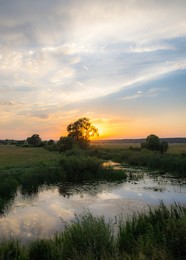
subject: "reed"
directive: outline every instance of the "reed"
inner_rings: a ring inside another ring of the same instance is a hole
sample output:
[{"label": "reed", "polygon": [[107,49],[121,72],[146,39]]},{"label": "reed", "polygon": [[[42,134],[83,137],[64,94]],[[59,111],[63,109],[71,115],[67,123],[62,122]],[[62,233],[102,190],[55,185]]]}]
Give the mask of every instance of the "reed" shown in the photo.
[{"label": "reed", "polygon": [[32,260],[41,259],[45,260],[78,259],[96,259],[100,260],[113,259],[185,259],[186,253],[186,207],[176,204],[167,207],[162,203],[155,208],[149,208],[149,212],[134,215],[128,220],[121,216],[116,218],[116,222],[111,221],[106,222],[104,217],[95,217],[90,212],[86,212],[79,216],[76,216],[75,220],[70,224],[66,225],[64,232],[60,232],[51,238],[42,239],[38,239],[24,246],[17,240],[1,241],[0,246],[0,259],[4,260],[7,259],[13,260],[18,259]]}]

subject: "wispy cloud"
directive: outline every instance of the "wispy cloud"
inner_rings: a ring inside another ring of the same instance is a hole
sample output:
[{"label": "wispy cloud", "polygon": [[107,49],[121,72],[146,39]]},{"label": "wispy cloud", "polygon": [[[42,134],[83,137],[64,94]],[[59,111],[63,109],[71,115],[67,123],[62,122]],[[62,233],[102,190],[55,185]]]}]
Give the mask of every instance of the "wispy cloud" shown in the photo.
[{"label": "wispy cloud", "polygon": [[122,97],[121,99],[124,100],[131,100],[140,98],[157,97],[160,93],[165,91],[169,89],[165,88],[161,87],[163,88],[158,87],[160,88],[150,88],[149,90],[142,92],[144,91],[139,90],[134,94]]},{"label": "wispy cloud", "polygon": [[[113,0],[109,1],[58,0],[50,1],[43,0],[35,2],[17,0],[13,1],[0,1],[0,104],[7,119],[7,113],[11,113],[12,117],[21,116],[48,120],[62,111],[65,106],[74,104],[87,100],[91,101],[124,90],[136,88],[132,95],[127,95],[122,99],[129,100],[158,95],[159,90],[143,91],[143,84],[162,78],[176,71],[186,70],[186,52],[185,48],[186,40],[186,23],[185,14],[186,4],[185,0],[141,1],[136,0],[132,1]],[[10,106],[9,101],[14,105],[14,109]],[[136,90],[140,88],[141,92]]]}]

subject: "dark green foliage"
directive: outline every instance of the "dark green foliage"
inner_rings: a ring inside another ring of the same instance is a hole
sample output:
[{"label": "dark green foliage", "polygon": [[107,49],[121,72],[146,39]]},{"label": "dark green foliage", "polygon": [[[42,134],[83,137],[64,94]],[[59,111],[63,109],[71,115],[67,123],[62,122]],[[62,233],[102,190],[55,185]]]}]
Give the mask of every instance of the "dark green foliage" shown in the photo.
[{"label": "dark green foliage", "polygon": [[76,218],[76,222],[72,223],[73,224],[67,226],[63,234],[56,239],[61,239],[62,243],[62,250],[64,259],[76,259],[88,254],[94,257],[92,259],[101,259],[105,255],[109,255],[114,254],[114,242],[113,231],[112,227],[110,223],[106,223],[103,217],[93,217],[91,213],[86,213],[81,216]]},{"label": "dark green foliage", "polygon": [[60,152],[64,152],[68,150],[71,150],[73,147],[75,143],[73,138],[70,136],[66,137],[60,137],[60,139],[57,144],[58,146],[59,153]]},{"label": "dark green foliage", "polygon": [[58,147],[57,143],[53,143],[55,144],[46,145],[45,148],[50,151],[54,152],[58,152],[59,151],[59,147]]},{"label": "dark green foliage", "polygon": [[94,147],[88,151],[91,156],[96,154],[96,157],[107,160],[111,160],[116,162],[125,163],[135,166],[146,167],[153,170],[159,170],[163,172],[168,172],[182,177],[186,176],[186,158],[185,154],[162,154],[156,151],[152,151],[145,149],[140,150],[142,151],[127,149],[114,149],[94,148]]},{"label": "dark green foliage", "polygon": [[16,191],[19,183],[18,182],[14,177],[8,176],[8,178],[2,177],[0,187],[0,197],[3,198],[8,199],[12,197]]},{"label": "dark green foliage", "polygon": [[87,180],[98,180],[102,179],[107,180],[117,180],[126,179],[126,175],[123,171],[115,170],[111,167],[107,167],[107,168],[102,166],[102,161],[101,161],[94,157],[77,156],[71,155],[73,156],[63,156],[60,162],[61,170],[62,173],[65,181],[70,181],[77,182]]},{"label": "dark green foliage", "polygon": [[51,139],[46,143],[49,145],[53,145],[55,143],[53,139]]},{"label": "dark green foliage", "polygon": [[162,154],[165,152],[167,152],[168,148],[168,142],[164,141],[162,141],[160,145],[160,150]]},{"label": "dark green foliage", "polygon": [[146,143],[145,147],[150,150],[155,151],[159,151],[160,149],[160,142],[159,137],[153,134],[149,135],[146,139]]},{"label": "dark green foliage", "polygon": [[50,259],[48,260],[53,260],[60,259],[60,254],[59,256],[58,251],[53,240],[47,239],[39,239],[32,242],[29,247],[29,259],[34,260],[39,260],[37,259],[45,260]]},{"label": "dark green foliage", "polygon": [[89,212],[78,217],[70,224],[66,226],[64,232],[59,233],[52,238],[46,239],[39,239],[32,242],[28,245],[24,247],[16,240],[4,241],[0,242],[0,259],[5,260],[35,260],[40,259],[45,260],[78,259],[82,259],[86,260],[91,259],[105,260],[118,259],[154,259],[158,260],[173,259],[185,259],[186,253],[186,207],[176,204],[166,207],[162,202],[158,207],[149,209],[149,212],[143,213],[136,215],[127,220],[121,216],[115,223],[105,221],[104,217],[95,217]]},{"label": "dark green foliage", "polygon": [[124,252],[130,255],[138,256],[139,252],[150,259],[159,259],[157,253],[158,252],[165,254],[167,259],[174,257],[180,257],[181,260],[186,254],[186,250],[184,244],[186,244],[186,209],[183,207],[175,204],[168,209],[162,202],[159,207],[150,210],[148,214],[143,214],[135,215],[130,219],[125,222],[122,220],[119,225],[118,245],[120,252]]},{"label": "dark green foliage", "polygon": [[95,158],[90,157],[74,156],[63,156],[60,162],[60,164],[63,174],[64,172],[64,177],[65,181],[80,181],[89,179],[92,177],[96,177],[99,171],[101,163],[101,161],[100,161]]},{"label": "dark green foliage", "polygon": [[35,147],[39,146],[43,146],[42,145],[41,139],[38,134],[33,134],[32,136],[27,138],[27,140],[28,144],[32,146],[37,146]]},{"label": "dark green foliage", "polygon": [[84,149],[88,148],[90,141],[89,142],[90,137],[92,137],[96,135],[98,135],[98,129],[97,129],[93,126],[88,118],[81,118],[73,123],[72,123],[67,126],[68,137],[71,137],[79,148]]},{"label": "dark green foliage", "polygon": [[145,148],[149,150],[155,151],[159,151],[163,154],[165,152],[167,152],[168,148],[168,142],[164,141],[161,142],[158,136],[157,136],[153,134],[149,135],[146,139],[146,142],[141,144],[141,148],[143,149]]},{"label": "dark green foliage", "polygon": [[29,259],[28,257],[26,248],[23,247],[19,242],[20,241],[14,240],[10,240],[8,241],[4,241],[0,243],[0,259],[3,260],[25,260]]},{"label": "dark green foliage", "polygon": [[0,192],[0,214],[3,214],[7,204],[11,199],[13,199],[16,193],[18,185],[19,185],[18,181],[13,177],[9,177],[9,176],[6,178],[2,176],[1,175]]}]

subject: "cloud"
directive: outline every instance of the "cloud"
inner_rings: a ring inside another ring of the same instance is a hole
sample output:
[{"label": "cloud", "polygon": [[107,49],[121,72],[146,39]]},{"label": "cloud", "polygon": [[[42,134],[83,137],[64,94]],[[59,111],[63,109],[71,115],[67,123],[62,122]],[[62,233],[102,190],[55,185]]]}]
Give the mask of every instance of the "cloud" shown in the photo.
[{"label": "cloud", "polygon": [[[126,0],[110,1],[56,0],[52,1],[46,0],[31,2],[27,0],[4,1],[0,0],[1,7],[0,12],[0,86],[1,106],[4,111],[2,117],[7,119],[8,115],[13,118],[17,117],[49,120],[54,117],[64,117],[63,112],[69,104],[69,110],[82,110],[77,106],[86,100],[92,100],[110,95],[119,93],[121,91],[135,88],[131,95],[126,95],[123,99],[128,100],[141,98],[145,95],[150,97],[158,95],[159,91],[144,92],[143,84],[160,78],[177,71],[186,70],[186,52],[185,48],[186,40],[186,21],[185,16],[186,2],[179,0],[148,1]],[[12,106],[5,102],[12,102]]]},{"label": "cloud", "polygon": [[145,92],[146,91],[142,92],[141,90],[137,91],[138,92],[132,95],[130,95],[123,97],[122,96],[122,100],[131,100],[140,98],[155,97],[159,95],[160,93],[165,91],[169,89],[165,88],[161,87],[163,88],[151,88]]},{"label": "cloud", "polygon": [[14,104],[12,102],[8,101],[3,101],[5,102],[0,102],[0,105],[3,106],[12,106]]},{"label": "cloud", "polygon": [[154,43],[150,44],[151,43],[147,44],[141,44],[133,46],[130,47],[131,52],[137,53],[150,52],[165,50],[174,50],[176,49],[175,46],[173,46],[169,44],[152,44]]}]

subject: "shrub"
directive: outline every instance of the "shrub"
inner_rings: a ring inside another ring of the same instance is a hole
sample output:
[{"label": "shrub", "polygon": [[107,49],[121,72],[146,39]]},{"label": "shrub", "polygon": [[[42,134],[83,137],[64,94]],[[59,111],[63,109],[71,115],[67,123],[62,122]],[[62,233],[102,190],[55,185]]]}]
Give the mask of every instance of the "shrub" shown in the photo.
[{"label": "shrub", "polygon": [[126,178],[126,174],[121,170],[114,170],[113,168],[109,167],[103,167],[102,162],[102,161],[94,157],[74,156],[63,156],[60,162],[61,170],[62,173],[65,181],[71,181],[75,182],[87,180],[96,180],[100,179],[109,180],[119,180],[124,179]]}]

